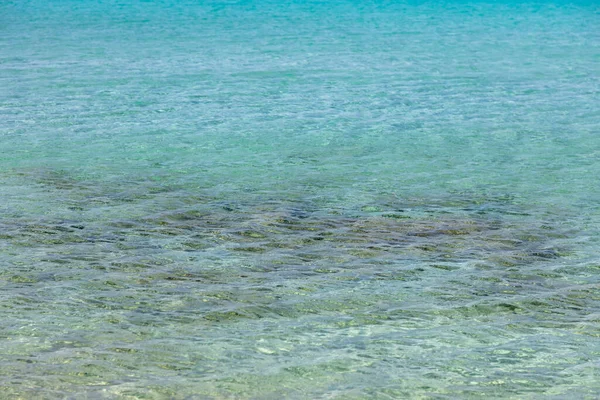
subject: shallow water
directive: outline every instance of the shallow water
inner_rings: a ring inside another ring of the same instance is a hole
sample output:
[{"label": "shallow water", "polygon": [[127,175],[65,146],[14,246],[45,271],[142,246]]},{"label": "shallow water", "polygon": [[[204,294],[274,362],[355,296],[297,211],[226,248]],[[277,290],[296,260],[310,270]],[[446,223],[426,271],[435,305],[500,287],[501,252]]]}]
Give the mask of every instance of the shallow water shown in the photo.
[{"label": "shallow water", "polygon": [[374,2],[182,2],[34,2],[0,4],[0,308],[0,386],[6,398],[129,398],[133,399],[312,398],[596,398],[600,396],[599,185],[600,14],[594,3]]}]

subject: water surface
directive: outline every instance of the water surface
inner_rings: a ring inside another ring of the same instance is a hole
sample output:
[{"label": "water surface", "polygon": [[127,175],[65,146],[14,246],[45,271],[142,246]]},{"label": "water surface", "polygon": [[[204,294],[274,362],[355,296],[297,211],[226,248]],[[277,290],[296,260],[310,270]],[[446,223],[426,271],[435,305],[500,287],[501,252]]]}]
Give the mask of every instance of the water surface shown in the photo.
[{"label": "water surface", "polygon": [[243,399],[316,398],[596,398],[600,395],[599,184],[600,13],[593,2],[337,2],[213,1],[97,2],[35,0],[0,4],[0,288],[0,387],[9,398]]}]

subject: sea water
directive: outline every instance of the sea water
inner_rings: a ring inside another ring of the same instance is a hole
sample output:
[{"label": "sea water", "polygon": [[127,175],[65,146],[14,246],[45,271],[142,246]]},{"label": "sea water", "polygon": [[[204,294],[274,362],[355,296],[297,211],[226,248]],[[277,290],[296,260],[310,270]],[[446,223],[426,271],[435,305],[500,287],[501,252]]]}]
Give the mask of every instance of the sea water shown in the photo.
[{"label": "sea water", "polygon": [[246,399],[537,398],[597,398],[600,394],[600,18],[597,2],[329,1],[28,0],[0,3],[0,398]]}]

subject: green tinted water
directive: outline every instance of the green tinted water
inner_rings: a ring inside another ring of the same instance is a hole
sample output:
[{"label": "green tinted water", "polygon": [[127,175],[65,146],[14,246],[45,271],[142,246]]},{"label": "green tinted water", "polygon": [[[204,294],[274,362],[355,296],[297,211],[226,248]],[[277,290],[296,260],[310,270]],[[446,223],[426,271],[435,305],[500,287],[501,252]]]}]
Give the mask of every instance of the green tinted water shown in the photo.
[{"label": "green tinted water", "polygon": [[599,15],[593,4],[337,3],[214,2],[201,5],[178,2],[31,2],[1,5],[0,78],[0,308],[0,385],[6,398],[374,398],[597,397],[600,348],[598,161]]}]

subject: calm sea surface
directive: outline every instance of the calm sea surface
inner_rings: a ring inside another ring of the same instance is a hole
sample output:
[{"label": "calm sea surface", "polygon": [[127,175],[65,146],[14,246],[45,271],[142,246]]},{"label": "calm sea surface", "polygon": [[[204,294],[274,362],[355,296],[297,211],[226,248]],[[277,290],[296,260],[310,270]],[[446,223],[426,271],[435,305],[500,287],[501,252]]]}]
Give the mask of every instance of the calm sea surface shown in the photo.
[{"label": "calm sea surface", "polygon": [[0,3],[0,398],[15,399],[333,399],[456,398],[597,399],[600,394],[600,11],[596,2],[330,1],[124,1],[25,0]]}]

